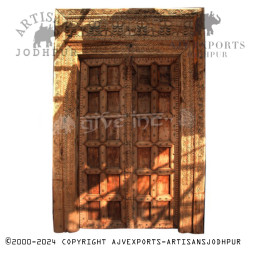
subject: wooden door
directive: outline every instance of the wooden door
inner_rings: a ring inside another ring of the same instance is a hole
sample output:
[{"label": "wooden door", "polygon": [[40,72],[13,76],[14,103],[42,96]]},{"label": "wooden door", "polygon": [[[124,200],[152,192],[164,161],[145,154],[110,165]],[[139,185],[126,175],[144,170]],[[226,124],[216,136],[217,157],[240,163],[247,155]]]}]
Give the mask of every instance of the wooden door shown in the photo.
[{"label": "wooden door", "polygon": [[175,211],[177,207],[175,199],[178,191],[177,183],[178,175],[178,156],[178,138],[179,133],[177,121],[178,95],[178,65],[174,62],[176,58],[134,58],[132,67],[133,71],[133,97],[132,101],[133,117],[133,140],[132,144],[133,158],[132,164],[133,168],[133,212],[134,226],[138,228],[171,228],[177,225],[177,215],[175,218]]},{"label": "wooden door", "polygon": [[125,101],[124,88],[125,84],[124,75],[125,67],[123,63],[124,59],[117,58],[105,59],[96,58],[82,60],[81,67],[80,106],[79,157],[79,165],[80,215],[80,227],[85,228],[117,228],[126,227],[125,193],[124,182],[125,156],[124,145],[125,133],[124,135],[123,116],[125,113]]},{"label": "wooden door", "polygon": [[152,57],[144,58],[129,57],[125,58],[96,58],[86,59],[81,62],[79,155],[80,228],[172,228],[177,226],[178,216],[178,139],[179,133],[178,128],[179,88],[179,66],[174,57]]}]

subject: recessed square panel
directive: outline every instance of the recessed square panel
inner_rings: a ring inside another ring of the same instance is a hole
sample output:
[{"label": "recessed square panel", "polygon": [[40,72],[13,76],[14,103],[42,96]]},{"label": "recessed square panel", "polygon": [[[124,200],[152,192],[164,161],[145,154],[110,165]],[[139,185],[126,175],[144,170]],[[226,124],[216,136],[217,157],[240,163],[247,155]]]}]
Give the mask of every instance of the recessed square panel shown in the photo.
[{"label": "recessed square panel", "polygon": [[112,175],[107,175],[107,191],[110,195],[112,193],[115,194],[119,194],[120,192],[120,175],[116,174]]},{"label": "recessed square panel", "polygon": [[156,209],[157,207],[157,215],[159,220],[170,220],[170,202],[168,201],[169,202],[158,201],[157,204]]},{"label": "recessed square panel", "polygon": [[121,202],[119,201],[109,201],[107,202],[108,214],[108,218],[112,220],[121,220]]},{"label": "recessed square panel", "polygon": [[100,220],[100,202],[98,201],[89,201],[88,204],[88,219],[91,220]]},{"label": "recessed square panel", "polygon": [[163,195],[170,194],[170,176],[168,175],[158,175],[157,180],[157,194],[158,196]]},{"label": "recessed square panel", "polygon": [[120,118],[118,119],[106,119],[107,123],[107,130],[106,132],[108,141],[109,140],[119,140],[120,138],[120,128],[122,127],[123,123],[121,119]]},{"label": "recessed square panel", "polygon": [[166,141],[170,140],[171,124],[171,120],[167,119],[168,120],[163,119],[159,119],[158,121],[159,127],[158,132],[159,130],[159,140],[162,141]]},{"label": "recessed square panel", "polygon": [[170,93],[164,92],[160,93],[159,92],[158,108],[158,112],[161,113],[170,113]]},{"label": "recessed square panel", "polygon": [[89,86],[99,86],[100,84],[100,67],[90,67],[89,70]]},{"label": "recessed square panel", "polygon": [[100,192],[100,175],[96,174],[92,174],[94,175],[87,175],[88,191],[89,194],[99,194]]},{"label": "recessed square panel", "polygon": [[170,148],[163,147],[159,147],[158,150],[158,168],[169,168],[170,166]]},{"label": "recessed square panel", "polygon": [[151,129],[150,122],[151,122],[150,118],[137,118],[137,140],[140,141],[150,141]]},{"label": "recessed square panel", "polygon": [[91,113],[98,113],[99,111],[99,92],[88,92],[88,112]]},{"label": "recessed square panel", "polygon": [[159,84],[162,85],[170,85],[170,66],[158,66],[159,74]]},{"label": "recessed square panel", "polygon": [[151,203],[147,202],[138,202],[137,205],[137,214],[139,218],[145,221],[149,221],[151,218]]},{"label": "recessed square panel", "polygon": [[111,92],[113,91],[109,92],[107,92],[107,111],[111,113],[116,113],[120,112],[120,102],[119,93],[118,91],[114,92],[116,91]]},{"label": "recessed square panel", "polygon": [[107,71],[108,69],[107,80],[107,85],[119,85],[120,81],[120,79],[119,66],[108,66]]},{"label": "recessed square panel", "polygon": [[107,167],[119,167],[120,165],[120,148],[118,147],[107,147]]},{"label": "recessed square panel", "polygon": [[138,175],[137,178],[137,194],[140,195],[149,195],[150,193],[150,176],[148,175],[144,176],[146,175]]},{"label": "recessed square panel", "polygon": [[86,119],[83,123],[84,127],[86,127],[84,130],[82,126],[82,130],[81,128],[80,133],[86,133],[87,135],[87,140],[98,140],[99,138],[99,124],[98,119]]},{"label": "recessed square panel", "polygon": [[139,148],[137,149],[138,161],[137,159],[138,164],[138,168],[151,168],[151,148],[149,147],[145,147],[147,148]]},{"label": "recessed square panel", "polygon": [[151,84],[150,67],[151,66],[138,66],[138,84],[141,85],[149,85]]},{"label": "recessed square panel", "polygon": [[87,164],[89,168],[98,168],[99,166],[99,148],[95,147],[88,147],[87,150]]},{"label": "recessed square panel", "polygon": [[141,93],[137,93],[137,99],[138,97],[137,105],[138,113],[150,113],[151,111],[151,93],[147,92],[139,92]]}]

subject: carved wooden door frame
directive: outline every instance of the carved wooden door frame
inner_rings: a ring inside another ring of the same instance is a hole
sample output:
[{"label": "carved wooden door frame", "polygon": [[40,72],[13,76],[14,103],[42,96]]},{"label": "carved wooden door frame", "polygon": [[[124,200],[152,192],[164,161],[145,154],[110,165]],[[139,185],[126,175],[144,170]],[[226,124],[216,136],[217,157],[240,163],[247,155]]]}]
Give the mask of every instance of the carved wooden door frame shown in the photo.
[{"label": "carved wooden door frame", "polygon": [[205,60],[204,37],[204,12],[202,8],[193,9],[58,9],[55,13],[55,45],[54,78],[53,155],[53,208],[54,232],[74,232],[79,230],[79,196],[78,179],[79,161],[78,157],[79,131],[79,97],[80,75],[80,59],[89,54],[97,54],[109,56],[112,54],[122,56],[122,54],[143,55],[170,55],[179,57],[180,69],[180,110],[179,117],[180,147],[179,166],[180,178],[179,217],[178,228],[180,232],[203,233],[204,229],[205,154]]}]

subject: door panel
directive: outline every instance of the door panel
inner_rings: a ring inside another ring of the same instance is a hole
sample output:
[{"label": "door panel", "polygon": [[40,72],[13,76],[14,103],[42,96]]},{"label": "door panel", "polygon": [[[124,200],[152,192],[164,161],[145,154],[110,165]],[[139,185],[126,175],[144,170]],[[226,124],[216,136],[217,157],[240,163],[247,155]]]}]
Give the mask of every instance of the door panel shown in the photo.
[{"label": "door panel", "polygon": [[123,59],[87,59],[82,61],[81,66],[80,108],[80,117],[79,160],[80,164],[79,169],[80,179],[80,227],[85,228],[117,228],[126,227],[125,206],[124,175],[125,162],[124,141],[124,128],[120,125],[115,125],[118,121],[120,124],[120,116],[124,114],[125,98],[123,94],[124,82],[123,71],[124,73]]},{"label": "door panel", "polygon": [[171,228],[177,226],[178,212],[178,136],[178,86],[179,67],[174,57],[156,58],[127,58],[89,58],[81,61],[80,115],[79,160],[80,218],[80,228]]},{"label": "door panel", "polygon": [[178,87],[175,80],[176,76],[174,66],[174,59],[170,58],[133,58],[133,86],[133,125],[133,156],[133,181],[134,185],[133,196],[133,216],[135,227],[140,228],[170,228],[174,227],[175,203],[174,199],[175,191],[175,180],[177,173],[175,166],[175,150],[178,150],[176,136],[176,127],[177,123],[176,114],[176,99],[178,96]]}]

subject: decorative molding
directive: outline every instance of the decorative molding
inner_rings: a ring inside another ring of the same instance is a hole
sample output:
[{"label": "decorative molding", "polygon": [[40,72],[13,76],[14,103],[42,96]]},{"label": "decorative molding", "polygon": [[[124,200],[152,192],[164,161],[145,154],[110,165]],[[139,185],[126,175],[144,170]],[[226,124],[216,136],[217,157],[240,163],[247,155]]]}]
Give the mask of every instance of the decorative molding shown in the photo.
[{"label": "decorative molding", "polygon": [[138,37],[143,37],[144,39],[159,40],[192,40],[194,29],[193,18],[197,16],[201,9],[199,8],[195,9],[176,9],[172,10],[154,9],[95,9],[92,10],[88,9],[74,9],[72,10],[58,9],[58,13],[66,20],[62,24],[56,19],[55,34],[57,37],[61,32],[65,31],[66,37],[70,40],[107,40],[129,40],[134,40]]},{"label": "decorative molding", "polygon": [[196,15],[203,10],[200,8],[168,9],[146,8],[141,9],[137,8],[132,8],[128,9],[122,8],[120,9],[57,9],[59,13],[65,17],[66,18],[71,17],[98,16],[110,16],[114,15],[125,16],[132,16],[134,15],[139,16],[143,15],[144,16],[148,16],[152,17],[161,15],[162,16],[169,16],[173,17],[173,16],[177,17],[192,16]]}]

